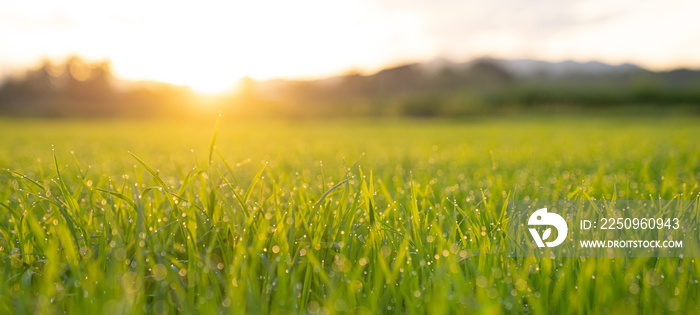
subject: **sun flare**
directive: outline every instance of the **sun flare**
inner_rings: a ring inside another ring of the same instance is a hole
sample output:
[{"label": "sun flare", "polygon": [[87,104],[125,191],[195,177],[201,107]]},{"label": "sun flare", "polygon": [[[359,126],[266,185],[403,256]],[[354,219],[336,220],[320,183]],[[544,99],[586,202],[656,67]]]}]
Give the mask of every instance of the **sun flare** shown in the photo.
[{"label": "sun flare", "polygon": [[[200,15],[193,14],[185,7],[175,7],[173,14],[154,20],[149,16],[132,15],[122,24],[106,24],[87,32],[86,36],[97,39],[103,44],[86,55],[95,57],[106,56],[111,60],[116,74],[124,79],[161,81],[179,85],[185,85],[204,93],[217,93],[232,89],[241,78],[247,76],[257,79],[266,79],[284,77],[311,78],[337,74],[362,65],[366,68],[378,69],[391,59],[368,46],[365,42],[380,43],[386,34],[383,24],[374,22],[357,25],[356,20],[362,18],[377,20],[373,13],[356,4],[331,5],[313,0],[295,4],[277,3],[274,11],[263,5],[252,3],[219,3],[216,9]],[[309,5],[323,9],[329,14],[311,19],[308,9]],[[347,13],[346,18],[337,18],[341,12]],[[128,33],[128,41],[114,40],[122,38]]]}]

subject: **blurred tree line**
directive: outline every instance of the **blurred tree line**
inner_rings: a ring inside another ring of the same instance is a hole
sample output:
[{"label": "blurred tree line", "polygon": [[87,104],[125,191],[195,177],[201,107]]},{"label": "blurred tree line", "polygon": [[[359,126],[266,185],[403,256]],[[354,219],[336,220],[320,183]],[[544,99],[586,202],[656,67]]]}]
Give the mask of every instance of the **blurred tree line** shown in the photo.
[{"label": "blurred tree line", "polygon": [[88,62],[74,55],[61,63],[55,63],[45,59],[37,69],[28,70],[23,76],[7,79],[0,89],[0,114],[16,116],[63,117],[108,117],[119,116],[148,117],[181,113],[189,107],[194,94],[189,89],[166,84],[152,83],[131,83],[118,80],[113,76],[110,61]]},{"label": "blurred tree line", "polygon": [[629,67],[624,71],[602,72],[582,71],[594,66],[589,65],[567,74],[553,76],[536,71],[528,75],[519,75],[507,64],[490,59],[478,59],[465,64],[445,64],[431,67],[416,63],[385,69],[369,76],[354,72],[321,80],[272,80],[259,82],[249,78],[241,79],[235,91],[218,96],[201,96],[186,87],[154,82],[129,82],[117,80],[113,75],[109,61],[88,62],[78,57],[72,57],[61,63],[45,61],[37,68],[29,71],[22,77],[9,79],[0,88],[0,114],[15,116],[71,117],[192,117],[205,116],[220,110],[227,114],[244,117],[322,117],[385,116],[459,116],[481,114],[516,113],[539,111],[578,112],[608,110],[637,113],[641,107],[657,111],[679,111],[700,113],[700,71],[682,69],[666,72],[653,72],[636,67]]}]

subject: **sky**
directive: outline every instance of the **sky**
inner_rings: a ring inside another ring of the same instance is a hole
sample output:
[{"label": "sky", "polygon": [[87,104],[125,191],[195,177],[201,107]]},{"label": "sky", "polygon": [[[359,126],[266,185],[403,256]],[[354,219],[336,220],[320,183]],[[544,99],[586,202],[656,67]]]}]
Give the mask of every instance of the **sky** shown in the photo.
[{"label": "sky", "polygon": [[110,59],[116,76],[131,80],[155,80],[190,86],[205,93],[229,89],[244,75],[259,79],[282,78],[315,78],[354,71],[371,72],[389,66],[438,58],[465,61],[478,57],[527,58],[555,61],[570,60],[584,61],[597,60],[614,64],[629,62],[655,70],[666,70],[679,67],[700,68],[700,1],[672,0],[497,0],[484,1],[348,0],[168,1],[23,0],[0,2],[0,76],[5,76],[35,65],[43,59],[61,60],[73,54],[92,60]]}]

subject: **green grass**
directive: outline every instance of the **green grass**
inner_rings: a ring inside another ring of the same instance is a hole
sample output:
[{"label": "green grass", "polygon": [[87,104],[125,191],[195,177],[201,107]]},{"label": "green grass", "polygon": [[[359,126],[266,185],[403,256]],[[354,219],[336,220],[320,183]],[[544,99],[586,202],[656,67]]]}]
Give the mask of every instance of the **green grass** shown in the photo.
[{"label": "green grass", "polygon": [[232,313],[400,313],[625,313],[698,312],[700,265],[695,258],[515,258],[498,251],[506,243],[507,218],[500,213],[506,200],[610,199],[698,199],[700,172],[700,122],[695,118],[532,117],[465,121],[403,121],[259,122],[221,121],[213,148],[214,123],[91,121],[2,121],[0,125],[0,281],[0,313],[8,313]]}]

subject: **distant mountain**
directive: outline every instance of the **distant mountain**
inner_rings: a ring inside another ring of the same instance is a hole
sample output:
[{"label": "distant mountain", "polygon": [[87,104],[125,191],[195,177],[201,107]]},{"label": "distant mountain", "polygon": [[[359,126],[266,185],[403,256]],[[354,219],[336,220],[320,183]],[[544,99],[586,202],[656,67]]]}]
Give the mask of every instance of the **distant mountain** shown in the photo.
[{"label": "distant mountain", "polygon": [[668,71],[652,71],[630,63],[614,65],[596,61],[581,62],[570,60],[555,62],[531,59],[513,59],[479,58],[466,62],[454,62],[444,58],[439,58],[428,61],[382,70],[374,75],[383,75],[388,71],[392,71],[409,67],[420,72],[428,77],[443,74],[448,71],[454,73],[466,73],[474,70],[476,65],[491,64],[497,66],[516,80],[553,80],[564,81],[582,79],[591,80],[612,78],[625,80],[640,77],[651,78],[663,82],[674,84],[683,84],[700,82],[700,70],[682,68]]},{"label": "distant mountain", "polygon": [[[463,73],[473,70],[476,65],[493,64],[517,80],[526,80],[537,79],[554,80],[583,78],[592,79],[610,77],[632,77],[642,75],[658,76],[662,80],[681,82],[700,80],[700,70],[684,69],[679,69],[663,72],[655,72],[630,63],[614,65],[596,61],[581,62],[570,60],[555,62],[531,59],[515,59],[479,58],[466,62],[454,62],[445,58],[439,58],[423,62],[407,64],[384,69],[372,74],[362,77],[371,78],[381,78],[394,77],[406,79],[412,76],[415,80],[419,77],[432,77],[446,72]],[[327,82],[338,82],[342,75]]]},{"label": "distant mountain", "polygon": [[428,74],[434,74],[446,69],[452,69],[456,71],[461,71],[469,69],[477,62],[490,62],[500,67],[517,79],[531,79],[535,78],[546,79],[558,79],[568,77],[585,77],[608,76],[631,75],[645,73],[650,73],[651,71],[630,63],[626,63],[618,65],[612,65],[597,61],[579,62],[570,60],[558,62],[553,62],[531,59],[513,59],[479,58],[471,61],[458,63],[444,58],[433,59],[419,64],[419,67]]},{"label": "distant mountain", "polygon": [[550,62],[538,60],[526,59],[515,59],[511,60],[503,59],[494,59],[493,61],[518,78],[540,78],[557,79],[567,77],[583,77],[612,76],[636,74],[645,73],[650,71],[635,65],[627,63],[619,65],[611,65],[597,61],[579,62],[570,60],[559,62]]}]

